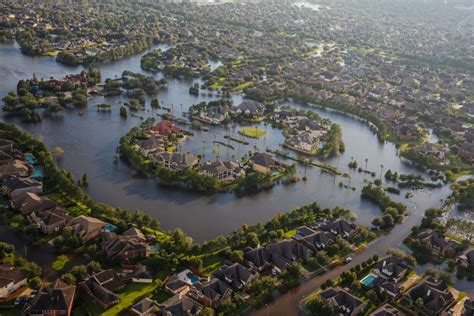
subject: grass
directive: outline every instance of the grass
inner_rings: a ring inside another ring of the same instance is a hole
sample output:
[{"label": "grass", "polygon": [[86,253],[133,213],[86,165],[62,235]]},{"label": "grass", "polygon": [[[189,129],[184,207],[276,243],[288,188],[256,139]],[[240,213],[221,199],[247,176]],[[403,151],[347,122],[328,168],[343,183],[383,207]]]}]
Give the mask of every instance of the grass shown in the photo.
[{"label": "grass", "polygon": [[201,258],[203,262],[203,267],[201,270],[201,272],[208,275],[217,270],[223,263],[225,259],[226,258],[222,257],[219,253],[215,253]]},{"label": "grass", "polygon": [[286,234],[282,235],[285,236],[283,237],[289,239],[292,238],[296,233],[296,229],[291,229],[293,230],[290,230],[284,233]]},{"label": "grass", "polygon": [[124,310],[127,309],[138,300],[143,297],[146,296],[156,290],[157,287],[161,286],[161,280],[157,279],[153,283],[149,284],[131,283],[127,285],[120,295],[120,302],[116,305],[101,314],[104,315],[117,315]]},{"label": "grass", "polygon": [[158,292],[157,290],[151,298],[153,300],[157,302],[158,303],[162,303],[171,297],[171,294],[163,290],[159,290]]},{"label": "grass", "polygon": [[260,138],[266,135],[266,133],[264,130],[257,127],[248,127],[250,128],[245,128],[239,131],[239,134],[250,137],[255,138]]},{"label": "grass", "polygon": [[56,258],[52,265],[53,270],[58,271],[63,271],[67,265],[69,261],[69,258],[65,255],[61,255]]},{"label": "grass", "polygon": [[233,91],[240,91],[251,85],[252,85],[255,83],[252,81],[248,82],[246,82],[239,85],[234,88]]}]

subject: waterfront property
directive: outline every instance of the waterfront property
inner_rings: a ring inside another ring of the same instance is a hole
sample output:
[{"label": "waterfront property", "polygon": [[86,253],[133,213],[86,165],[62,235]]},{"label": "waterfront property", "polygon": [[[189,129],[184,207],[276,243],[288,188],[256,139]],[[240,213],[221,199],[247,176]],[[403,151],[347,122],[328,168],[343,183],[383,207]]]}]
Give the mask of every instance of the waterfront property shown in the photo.
[{"label": "waterfront property", "polygon": [[346,289],[338,287],[327,289],[320,293],[320,296],[324,304],[334,308],[338,311],[345,315],[353,316],[362,314],[365,309],[367,305],[362,301],[353,295]]}]

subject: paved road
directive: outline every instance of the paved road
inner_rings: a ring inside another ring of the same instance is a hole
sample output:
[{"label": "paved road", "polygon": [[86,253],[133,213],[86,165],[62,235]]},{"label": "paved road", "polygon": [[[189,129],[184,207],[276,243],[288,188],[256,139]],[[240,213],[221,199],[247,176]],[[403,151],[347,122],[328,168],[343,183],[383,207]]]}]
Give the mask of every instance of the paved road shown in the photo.
[{"label": "paved road", "polygon": [[258,310],[252,310],[250,315],[259,316],[264,316],[268,315],[275,316],[296,316],[301,314],[300,304],[303,299],[320,287],[323,283],[329,279],[335,279],[343,272],[348,270],[372,257],[376,254],[381,257],[385,255],[388,248],[395,248],[400,246],[407,235],[411,232],[411,228],[421,222],[424,215],[414,211],[414,213],[407,217],[403,223],[396,226],[389,235],[382,236],[362,251],[354,256],[352,261],[348,264],[336,267],[324,274],[308,280],[293,290],[281,295],[268,305]]}]

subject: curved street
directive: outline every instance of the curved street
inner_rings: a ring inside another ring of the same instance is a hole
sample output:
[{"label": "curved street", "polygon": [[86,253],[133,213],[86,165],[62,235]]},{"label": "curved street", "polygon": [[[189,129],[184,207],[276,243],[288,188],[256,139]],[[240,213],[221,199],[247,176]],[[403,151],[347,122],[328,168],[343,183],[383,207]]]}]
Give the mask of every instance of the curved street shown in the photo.
[{"label": "curved street", "polygon": [[390,234],[382,236],[371,244],[366,249],[355,255],[350,263],[336,267],[323,274],[307,280],[298,287],[277,297],[273,302],[257,310],[252,310],[250,314],[257,316],[264,316],[268,315],[277,316],[294,316],[302,314],[301,305],[302,300],[320,287],[327,279],[336,279],[342,272],[346,271],[370,258],[376,254],[381,257],[386,254],[387,249],[399,247],[402,243],[406,236],[410,233],[413,226],[418,225],[423,217],[423,213],[414,211],[404,222],[396,226]]}]

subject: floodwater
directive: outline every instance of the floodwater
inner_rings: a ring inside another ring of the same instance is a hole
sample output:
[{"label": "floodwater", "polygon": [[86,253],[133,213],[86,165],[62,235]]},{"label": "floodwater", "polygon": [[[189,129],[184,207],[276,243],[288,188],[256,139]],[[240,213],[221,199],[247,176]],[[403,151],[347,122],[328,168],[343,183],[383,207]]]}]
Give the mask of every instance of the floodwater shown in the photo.
[{"label": "floodwater", "polygon": [[[201,242],[222,234],[227,234],[243,225],[266,221],[278,213],[291,210],[301,205],[318,201],[322,207],[332,208],[337,205],[355,211],[359,223],[370,225],[372,218],[381,214],[377,206],[360,198],[360,190],[366,179],[374,179],[367,175],[348,170],[347,165],[352,158],[358,161],[360,166],[365,167],[365,159],[369,159],[366,167],[379,175],[389,169],[401,173],[418,172],[415,168],[401,161],[393,144],[380,143],[364,122],[348,116],[314,107],[309,107],[289,101],[283,103],[312,110],[342,126],[346,152],[339,157],[326,161],[351,174],[350,185],[356,187],[355,191],[338,187],[340,181],[349,184],[349,180],[312,168],[308,169],[308,180],[289,185],[280,184],[271,190],[250,196],[240,197],[233,193],[206,195],[160,186],[152,179],[137,175],[123,162],[114,158],[119,138],[141,122],[139,117],[124,119],[119,116],[119,108],[124,99],[119,97],[105,99],[101,97],[90,100],[83,116],[79,116],[80,109],[75,108],[69,109],[55,117],[46,117],[39,124],[27,124],[5,114],[3,120],[16,123],[26,130],[41,137],[52,148],[59,145],[65,152],[59,163],[63,169],[70,170],[77,179],[87,172],[89,180],[88,193],[98,201],[125,209],[141,209],[159,220],[166,231],[180,227],[196,241]],[[0,50],[0,96],[15,88],[18,80],[32,77],[33,73],[40,79],[80,72],[81,67],[66,67],[47,57],[30,57],[22,55],[14,44],[2,44]],[[198,96],[189,95],[188,90],[194,81],[170,80],[167,88],[159,92],[157,96],[162,105],[172,107],[176,116],[193,104],[218,98],[218,96],[207,92]],[[228,142],[222,137],[230,131],[211,126],[208,132],[195,132],[195,136],[181,145],[200,154],[205,140],[206,159],[214,159],[217,152],[212,145],[213,140]],[[283,139],[281,131],[262,125],[267,131],[267,137],[252,141],[248,148],[239,148],[233,153],[224,146],[220,146],[219,155],[224,159],[256,148],[263,150],[268,147],[277,148]],[[419,214],[426,208],[440,205],[440,201],[450,193],[446,186],[438,190],[415,191],[415,197],[409,201],[412,211]],[[140,71],[140,54],[112,63],[99,65],[103,79],[119,77],[123,70]],[[113,103],[112,113],[98,113],[94,105],[103,102]],[[150,109],[147,101],[147,109],[136,114],[143,117],[156,116],[161,112]],[[234,103],[239,103],[243,97],[237,94],[232,96]],[[404,200],[405,190],[395,199]],[[302,176],[304,169],[301,165],[297,173]]]}]

